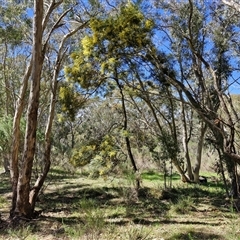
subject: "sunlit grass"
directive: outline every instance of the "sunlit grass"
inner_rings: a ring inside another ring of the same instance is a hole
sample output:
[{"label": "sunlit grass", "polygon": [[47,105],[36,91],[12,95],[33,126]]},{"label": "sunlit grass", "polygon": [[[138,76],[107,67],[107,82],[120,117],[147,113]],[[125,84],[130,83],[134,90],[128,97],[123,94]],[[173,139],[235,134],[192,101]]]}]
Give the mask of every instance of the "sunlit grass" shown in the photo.
[{"label": "sunlit grass", "polygon": [[[238,232],[236,219],[238,213],[231,211],[233,204],[225,201],[225,192],[222,184],[213,182],[212,183],[210,178],[207,184],[192,184],[182,183],[177,175],[173,177],[172,188],[165,189],[163,183],[163,174],[152,172],[146,172],[142,174],[142,188],[139,192],[138,198],[131,198],[131,194],[135,193],[134,185],[128,179],[124,179],[124,177],[110,176],[106,179],[101,178],[95,179],[87,178],[78,173],[73,175],[69,172],[58,169],[51,172],[51,176],[46,183],[46,188],[40,198],[40,202],[37,203],[37,207],[43,211],[42,216],[32,222],[35,227],[26,228],[24,224],[15,229],[6,229],[0,233],[0,239],[19,239],[15,236],[21,234],[27,239],[96,239],[100,240],[113,239],[166,239],[232,239],[237,239]],[[9,203],[5,195],[1,195],[0,201],[5,207]],[[224,237],[221,227],[224,228]]]}]

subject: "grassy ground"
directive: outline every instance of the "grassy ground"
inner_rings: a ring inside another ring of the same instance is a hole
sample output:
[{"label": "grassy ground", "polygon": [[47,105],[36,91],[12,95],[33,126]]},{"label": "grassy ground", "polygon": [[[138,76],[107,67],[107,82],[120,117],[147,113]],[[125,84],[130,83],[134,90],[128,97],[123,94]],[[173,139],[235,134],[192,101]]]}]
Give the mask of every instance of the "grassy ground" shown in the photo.
[{"label": "grassy ground", "polygon": [[79,174],[71,174],[61,170],[53,170],[49,176],[44,191],[40,196],[36,209],[41,211],[40,216],[30,222],[21,224],[15,228],[6,227],[6,221],[8,214],[11,197],[8,178],[1,174],[0,189],[0,210],[2,222],[0,226],[0,239],[70,239],[103,240],[117,239],[126,240],[155,240],[163,240],[222,239],[227,239],[231,240],[240,239],[240,233],[237,213],[233,209],[233,203],[225,198],[223,187],[220,183],[210,181],[205,185],[182,184],[174,175],[172,190],[163,190],[163,180],[161,175],[152,172],[143,174],[142,188],[137,198],[131,179],[109,178],[105,180],[100,178],[95,180],[84,177]]}]

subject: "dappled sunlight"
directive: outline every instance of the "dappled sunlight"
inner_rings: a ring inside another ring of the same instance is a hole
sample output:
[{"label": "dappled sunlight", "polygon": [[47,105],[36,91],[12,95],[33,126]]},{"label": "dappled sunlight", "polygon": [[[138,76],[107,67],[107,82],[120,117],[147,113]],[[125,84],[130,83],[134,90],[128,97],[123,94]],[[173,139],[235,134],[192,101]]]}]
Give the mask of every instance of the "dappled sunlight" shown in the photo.
[{"label": "dappled sunlight", "polygon": [[[77,173],[73,174],[64,171],[54,170],[50,175],[44,191],[39,197],[37,204],[37,209],[41,214],[31,223],[32,227],[26,232],[29,236],[38,235],[55,238],[62,238],[71,234],[82,237],[89,233],[90,229],[95,229],[94,234],[101,234],[103,240],[107,236],[111,236],[110,229],[124,239],[124,235],[120,228],[125,227],[125,233],[136,234],[133,230],[132,226],[136,227],[141,226],[145,228],[142,234],[147,234],[147,228],[152,239],[160,234],[166,239],[188,239],[204,237],[214,237],[214,239],[221,239],[219,232],[214,230],[217,227],[228,226],[230,220],[235,221],[233,214],[224,198],[223,190],[220,197],[218,187],[211,186],[183,184],[180,188],[176,178],[175,182],[178,188],[166,189],[160,188],[158,184],[153,187],[144,187],[139,190],[137,199],[131,197],[133,189],[126,180],[120,178],[108,179],[94,179],[86,178]],[[7,185],[3,182],[0,187],[5,195],[2,196],[7,196]],[[155,180],[144,177],[146,185],[148,181],[152,183],[160,180]],[[145,177],[157,175],[152,173],[146,173]],[[182,212],[175,211],[176,207],[180,207]],[[188,230],[190,225],[197,230]],[[7,211],[1,213],[7,218]],[[182,207],[181,208],[182,200],[186,201]],[[11,203],[7,202],[3,206],[5,207]],[[177,229],[171,233],[171,228]],[[3,221],[1,227],[5,229]],[[4,230],[7,235],[7,228]],[[204,233],[199,230],[200,227]]]}]

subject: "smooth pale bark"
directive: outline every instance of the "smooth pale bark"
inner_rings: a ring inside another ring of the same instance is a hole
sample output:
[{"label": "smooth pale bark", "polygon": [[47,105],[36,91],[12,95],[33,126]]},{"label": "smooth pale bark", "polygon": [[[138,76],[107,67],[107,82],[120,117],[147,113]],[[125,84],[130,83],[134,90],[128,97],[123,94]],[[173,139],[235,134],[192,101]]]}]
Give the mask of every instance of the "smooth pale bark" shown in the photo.
[{"label": "smooth pale bark", "polygon": [[238,1],[228,0],[222,0],[223,3],[235,9],[239,12],[240,12],[240,4],[238,3],[236,2]]},{"label": "smooth pale bark", "polygon": [[201,124],[200,130],[200,134],[199,136],[197,149],[196,154],[196,163],[193,170],[194,180],[194,182],[199,182],[199,176],[201,164],[202,158],[202,152],[204,141],[205,134],[207,129],[207,125],[203,122]]},{"label": "smooth pale bark", "polygon": [[[41,75],[44,57],[47,50],[48,43],[52,34],[56,28],[58,28],[61,21],[72,8],[67,9],[57,20],[48,33],[43,44],[42,39],[43,32],[46,27],[52,12],[64,1],[56,1],[52,0],[43,19],[43,1],[36,0],[34,4],[34,16],[33,43],[32,58],[24,76],[22,88],[16,105],[15,114],[13,125],[13,137],[12,156],[10,164],[13,196],[12,199],[12,205],[10,213],[10,217],[13,218],[16,216],[22,216],[30,218],[33,216],[36,200],[39,192],[45,180],[50,167],[51,139],[51,133],[55,110],[57,87],[57,80],[60,70],[61,65],[67,49],[63,50],[66,40],[78,31],[86,26],[87,22],[84,23],[68,33],[64,36],[59,46],[59,49],[53,69],[53,79],[50,87],[51,93],[49,113],[49,117],[46,124],[44,152],[43,162],[44,164],[42,173],[39,176],[34,186],[30,189],[30,184],[33,161],[35,153],[36,135],[38,117],[39,103],[40,85]],[[19,162],[20,130],[20,122],[26,100],[25,99],[29,77],[31,76],[31,80],[30,95],[28,101],[27,121],[23,154],[20,162]]]},{"label": "smooth pale bark", "polygon": [[15,109],[15,113],[13,121],[13,132],[12,137],[13,135],[12,146],[12,155],[10,161],[10,168],[9,166],[10,171],[12,187],[12,204],[10,212],[10,217],[13,217],[16,206],[17,192],[17,188],[19,173],[18,161],[18,157],[20,145],[20,123],[22,114],[24,109],[25,98],[26,90],[27,92],[28,80],[29,80],[32,68],[32,61],[30,61],[30,64],[27,68],[25,74],[23,78],[22,88],[21,88],[19,97],[17,101]]},{"label": "smooth pale bark", "polygon": [[63,50],[65,41],[82,28],[86,26],[87,22],[86,22],[69,33],[65,35],[60,45],[58,54],[55,63],[54,72],[51,87],[51,95],[49,111],[48,120],[46,126],[45,134],[44,155],[43,163],[44,165],[42,173],[39,176],[33,187],[30,192],[29,202],[30,202],[32,210],[34,210],[36,202],[39,192],[41,189],[47,176],[51,163],[50,159],[51,149],[51,136],[52,128],[55,112],[55,107],[57,99],[58,80],[57,80],[61,67],[62,61],[65,55],[67,49]]},{"label": "smooth pale bark", "polygon": [[29,200],[30,184],[33,163],[35,152],[36,138],[37,124],[39,103],[41,74],[43,62],[42,47],[42,38],[43,4],[43,0],[34,0],[34,9],[33,32],[33,55],[32,53],[33,62],[31,78],[30,94],[28,104],[27,117],[26,130],[25,135],[24,148],[21,165],[21,170],[19,174],[17,189],[17,196],[16,203],[15,214],[22,216],[31,217],[33,213]]}]

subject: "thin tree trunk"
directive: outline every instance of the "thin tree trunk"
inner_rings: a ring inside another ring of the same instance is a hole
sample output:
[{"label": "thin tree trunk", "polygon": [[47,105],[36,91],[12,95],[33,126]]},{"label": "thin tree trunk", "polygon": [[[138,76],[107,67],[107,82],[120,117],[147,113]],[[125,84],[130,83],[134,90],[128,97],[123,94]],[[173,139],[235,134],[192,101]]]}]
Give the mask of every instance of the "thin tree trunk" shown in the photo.
[{"label": "thin tree trunk", "polygon": [[[140,180],[138,174],[137,176],[138,170],[138,169],[136,165],[134,157],[132,153],[131,144],[128,136],[125,136],[126,145],[128,154],[129,157],[135,174],[136,180],[136,190],[138,191],[140,188]],[[121,95],[122,109],[123,109],[124,123],[123,127],[124,131],[127,131],[128,127],[127,125],[128,123],[127,114],[125,104],[124,93],[123,95],[122,87],[117,77],[115,77],[115,80],[117,84]],[[115,69],[115,74],[117,74],[116,70]]]},{"label": "thin tree trunk", "polygon": [[[45,134],[44,155],[43,164],[44,162],[44,167],[42,172],[38,178],[30,192],[29,201],[31,205],[32,211],[34,211],[36,202],[39,192],[41,189],[43,185],[49,171],[51,163],[50,159],[51,151],[51,134],[53,122],[55,111],[55,107],[57,99],[57,91],[58,83],[57,78],[60,71],[60,68],[62,60],[61,52],[63,47],[63,44],[67,38],[68,37],[64,38],[61,45],[60,46],[59,53],[56,60],[55,68],[53,77],[52,82],[51,90],[51,95],[49,113]],[[65,55],[65,52],[62,54]]]},{"label": "thin tree trunk", "polygon": [[191,132],[191,128],[190,130],[189,137],[188,134],[187,128],[186,117],[185,108],[183,98],[182,91],[179,91],[180,99],[182,100],[181,103],[181,115],[183,127],[182,129],[183,133],[182,141],[183,145],[183,147],[185,158],[187,165],[187,173],[190,180],[194,180],[193,172],[192,171],[192,166],[189,151],[188,145],[190,138]]},{"label": "thin tree trunk", "polygon": [[57,83],[57,78],[59,71],[59,67],[61,66],[57,66],[57,71],[54,72],[53,82],[53,86],[51,96],[49,112],[49,115],[46,128],[45,134],[44,157],[43,161],[44,167],[42,172],[38,178],[30,192],[29,201],[31,205],[32,211],[34,211],[36,202],[39,192],[42,187],[45,180],[49,171],[51,163],[50,159],[51,149],[51,133],[54,116],[55,110],[56,101]]},{"label": "thin tree trunk", "polygon": [[203,121],[201,124],[200,134],[197,147],[196,159],[196,163],[194,168],[193,170],[194,178],[194,182],[199,182],[199,175],[201,164],[202,156],[202,152],[204,140],[204,138],[207,128],[207,123],[206,125]]},{"label": "thin tree trunk", "polygon": [[13,129],[12,152],[10,162],[10,166],[9,166],[11,178],[13,196],[12,197],[12,204],[10,212],[10,217],[13,217],[16,206],[17,192],[17,187],[19,174],[18,161],[18,156],[20,145],[20,125],[21,117],[23,112],[25,101],[25,95],[27,90],[28,84],[28,80],[29,80],[32,69],[32,60],[31,60],[29,65],[26,70],[23,80],[22,86],[18,100],[17,100],[15,113],[13,121]]},{"label": "thin tree trunk", "polygon": [[227,184],[227,181],[224,173],[224,169],[222,157],[221,152],[219,148],[217,148],[217,150],[219,157],[219,168],[221,169],[219,169],[222,176],[223,182],[224,184],[227,197],[229,198],[230,196]]}]

